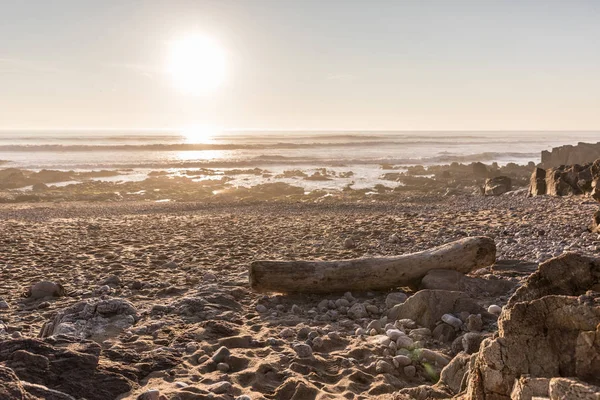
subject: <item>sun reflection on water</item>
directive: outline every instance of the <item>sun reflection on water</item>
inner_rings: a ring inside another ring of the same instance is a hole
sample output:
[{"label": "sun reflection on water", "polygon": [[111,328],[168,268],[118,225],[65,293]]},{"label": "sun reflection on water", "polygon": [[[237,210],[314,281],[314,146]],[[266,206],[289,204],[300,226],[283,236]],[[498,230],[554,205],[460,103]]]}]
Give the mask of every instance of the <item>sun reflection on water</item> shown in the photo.
[{"label": "sun reflection on water", "polygon": [[177,158],[182,161],[207,160],[223,158],[223,150],[195,150],[193,151],[183,151],[177,152]]}]

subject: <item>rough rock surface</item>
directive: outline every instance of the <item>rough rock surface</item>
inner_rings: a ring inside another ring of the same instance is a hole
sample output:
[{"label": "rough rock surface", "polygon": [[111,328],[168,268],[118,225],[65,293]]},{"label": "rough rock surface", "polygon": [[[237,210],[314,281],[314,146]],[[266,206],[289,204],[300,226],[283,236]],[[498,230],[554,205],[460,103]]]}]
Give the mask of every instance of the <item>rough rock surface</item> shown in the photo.
[{"label": "rough rock surface", "polygon": [[457,271],[449,270],[432,270],[422,279],[420,289],[432,289],[454,291],[461,291],[470,294],[474,294],[481,295],[485,293],[490,296],[496,296],[507,293],[515,287],[516,283],[509,280],[501,279],[489,279],[467,276]]},{"label": "rough rock surface", "polygon": [[121,299],[105,299],[93,301],[82,301],[75,304],[60,311],[53,320],[46,323],[41,330],[40,336],[44,337],[62,334],[76,337],[101,341],[117,335],[134,324],[139,318],[136,308],[129,301]]},{"label": "rough rock surface", "polygon": [[484,196],[497,196],[505,193],[510,191],[512,187],[512,183],[510,178],[505,176],[497,176],[499,177],[490,178],[486,180],[484,188]]},{"label": "rough rock surface", "polygon": [[432,290],[426,289],[418,292],[414,295],[408,298],[404,303],[394,306],[387,315],[390,320],[405,319],[410,319],[414,321],[419,325],[432,329],[445,313],[459,313],[465,311],[474,314],[488,314],[476,302],[465,293],[456,291],[438,290]]},{"label": "rough rock surface", "polygon": [[466,399],[509,399],[516,382],[525,375],[535,378],[576,377],[586,384],[600,385],[600,295],[592,290],[598,283],[600,276],[600,259],[581,256],[576,254],[566,254],[543,264],[514,295],[500,317],[498,338],[484,340],[470,370]]}]

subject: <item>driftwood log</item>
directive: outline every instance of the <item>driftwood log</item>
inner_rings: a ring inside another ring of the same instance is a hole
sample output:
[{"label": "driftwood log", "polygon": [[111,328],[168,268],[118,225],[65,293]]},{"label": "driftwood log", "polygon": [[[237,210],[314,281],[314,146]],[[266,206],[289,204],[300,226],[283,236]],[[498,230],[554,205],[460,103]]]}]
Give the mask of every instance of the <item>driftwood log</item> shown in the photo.
[{"label": "driftwood log", "polygon": [[333,261],[255,261],[250,265],[249,276],[251,289],[261,292],[291,293],[295,292],[316,293],[351,291],[382,290],[405,286],[415,286],[431,269],[449,269],[467,273],[491,265],[495,262],[496,248],[494,241],[487,237],[469,237],[424,251],[392,257],[367,258]]}]

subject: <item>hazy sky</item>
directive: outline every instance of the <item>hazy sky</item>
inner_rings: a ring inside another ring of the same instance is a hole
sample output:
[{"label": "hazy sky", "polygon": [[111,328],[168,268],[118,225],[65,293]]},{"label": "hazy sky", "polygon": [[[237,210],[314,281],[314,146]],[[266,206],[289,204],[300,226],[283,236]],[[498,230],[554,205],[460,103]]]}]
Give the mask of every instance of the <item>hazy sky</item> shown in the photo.
[{"label": "hazy sky", "polygon": [[[0,128],[168,128],[199,124],[228,128],[454,130],[467,129],[600,129],[600,1],[566,0],[429,1],[375,0],[224,0],[164,1],[102,0],[0,0]],[[213,37],[226,51],[227,70],[224,84],[209,94],[194,96],[177,89],[165,70],[172,41],[197,33]]]}]

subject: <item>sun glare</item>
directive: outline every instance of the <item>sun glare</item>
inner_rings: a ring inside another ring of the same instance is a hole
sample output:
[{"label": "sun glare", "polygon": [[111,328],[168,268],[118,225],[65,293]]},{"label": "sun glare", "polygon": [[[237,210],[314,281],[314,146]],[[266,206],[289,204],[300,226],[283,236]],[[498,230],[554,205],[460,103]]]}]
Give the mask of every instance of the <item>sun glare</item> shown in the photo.
[{"label": "sun glare", "polygon": [[217,131],[217,129],[213,127],[205,126],[192,126],[184,128],[180,131],[186,143],[195,144],[206,143],[210,143],[214,137]]},{"label": "sun glare", "polygon": [[173,41],[171,44],[168,66],[168,70],[176,87],[180,90],[193,95],[202,95],[213,91],[222,84],[225,78],[226,63],[224,50],[218,43],[209,37],[198,35],[192,35],[179,40]]}]

